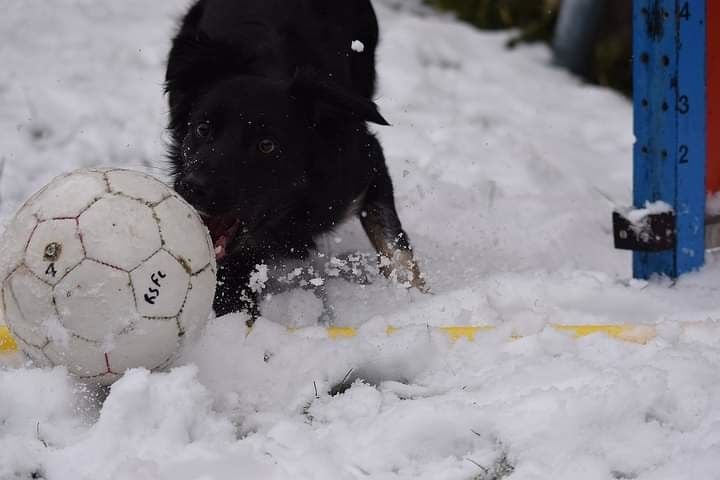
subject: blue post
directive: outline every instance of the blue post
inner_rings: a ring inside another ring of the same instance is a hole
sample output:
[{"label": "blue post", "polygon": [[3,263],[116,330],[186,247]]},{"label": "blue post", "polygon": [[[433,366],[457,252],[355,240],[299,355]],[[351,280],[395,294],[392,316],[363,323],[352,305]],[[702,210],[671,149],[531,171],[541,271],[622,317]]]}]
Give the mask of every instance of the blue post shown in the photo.
[{"label": "blue post", "polygon": [[661,252],[635,252],[633,259],[634,277],[646,279],[655,274],[663,274],[673,278],[702,266],[704,262],[705,180],[706,145],[706,44],[705,40],[706,0],[635,0],[633,10],[634,34],[634,126],[636,141],[634,148],[634,206],[640,209],[647,202],[664,201],[674,208],[676,216],[676,248]]}]

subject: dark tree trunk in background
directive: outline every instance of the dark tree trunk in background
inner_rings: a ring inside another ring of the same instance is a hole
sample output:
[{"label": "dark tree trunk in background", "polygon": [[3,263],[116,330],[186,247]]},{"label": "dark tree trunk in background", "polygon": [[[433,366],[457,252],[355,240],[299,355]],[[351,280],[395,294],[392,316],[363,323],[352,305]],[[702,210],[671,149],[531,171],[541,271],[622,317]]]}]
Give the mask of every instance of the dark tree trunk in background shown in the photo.
[{"label": "dark tree trunk in background", "polygon": [[579,75],[587,77],[590,73],[593,62],[595,44],[606,7],[606,0],[563,0],[561,4],[560,13],[557,21],[553,46],[555,61],[560,65]]},{"label": "dark tree trunk in background", "polygon": [[632,0],[606,0],[605,20],[601,25],[595,50],[593,69],[591,78],[597,83],[615,88],[631,96],[632,91]]},{"label": "dark tree trunk in background", "polygon": [[632,88],[631,66],[632,46],[632,0],[563,0],[553,39],[554,60],[560,65],[593,82],[615,88],[629,95]]}]

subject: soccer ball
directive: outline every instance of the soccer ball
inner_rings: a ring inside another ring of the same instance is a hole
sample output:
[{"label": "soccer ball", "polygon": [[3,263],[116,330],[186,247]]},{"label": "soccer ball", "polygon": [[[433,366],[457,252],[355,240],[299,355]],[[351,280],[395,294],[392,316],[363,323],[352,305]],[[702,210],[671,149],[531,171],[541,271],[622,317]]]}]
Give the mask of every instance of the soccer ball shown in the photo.
[{"label": "soccer ball", "polygon": [[0,278],[2,282],[2,302],[7,325],[20,347],[35,364],[41,366],[65,365],[76,376],[103,384],[113,383],[127,368],[143,367],[154,370],[163,368],[173,360],[183,340],[203,326],[209,317],[215,290],[216,267],[212,241],[197,212],[173,191],[158,180],[138,172],[115,169],[85,169],[58,177],[28,200],[7,227],[0,249]]}]

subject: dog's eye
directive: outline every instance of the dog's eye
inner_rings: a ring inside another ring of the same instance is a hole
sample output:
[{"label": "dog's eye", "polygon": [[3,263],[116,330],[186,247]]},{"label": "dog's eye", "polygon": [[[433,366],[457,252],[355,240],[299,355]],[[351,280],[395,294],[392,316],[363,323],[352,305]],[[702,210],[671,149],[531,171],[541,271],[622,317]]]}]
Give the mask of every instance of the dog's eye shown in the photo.
[{"label": "dog's eye", "polygon": [[206,138],[210,136],[211,131],[211,127],[209,122],[201,122],[196,126],[195,131],[196,136],[200,138]]},{"label": "dog's eye", "polygon": [[258,149],[261,153],[266,154],[270,154],[274,152],[277,148],[276,143],[271,139],[267,138],[259,141],[258,144]]}]

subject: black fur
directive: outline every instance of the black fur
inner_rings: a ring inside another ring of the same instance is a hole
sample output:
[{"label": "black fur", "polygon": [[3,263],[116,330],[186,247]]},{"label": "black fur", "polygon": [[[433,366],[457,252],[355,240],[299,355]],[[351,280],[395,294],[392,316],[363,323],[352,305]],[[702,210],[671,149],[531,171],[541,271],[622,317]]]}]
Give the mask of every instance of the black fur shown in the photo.
[{"label": "black fur", "polygon": [[[242,309],[257,313],[253,294],[248,289],[248,278],[256,264],[287,258],[304,258],[315,245],[314,238],[337,227],[349,214],[358,214],[380,254],[391,256],[390,248],[410,254],[410,247],[395,210],[391,183],[379,142],[367,129],[366,122],[388,125],[372,100],[375,90],[375,51],[378,40],[377,22],[370,0],[199,0],[187,13],[172,44],[167,67],[166,84],[170,109],[171,146],[169,152],[176,190],[201,212],[226,255],[221,259],[215,308],[218,315]],[[360,40],[366,49],[361,53],[351,51],[351,41]]]}]

